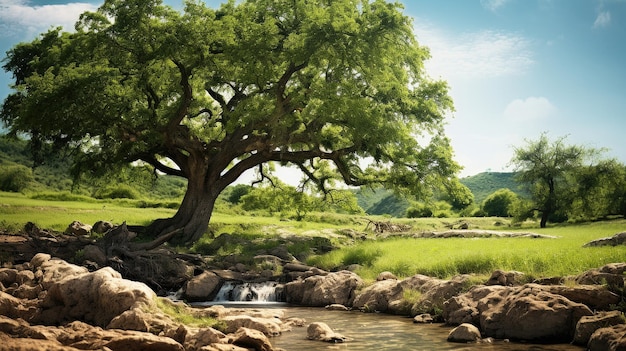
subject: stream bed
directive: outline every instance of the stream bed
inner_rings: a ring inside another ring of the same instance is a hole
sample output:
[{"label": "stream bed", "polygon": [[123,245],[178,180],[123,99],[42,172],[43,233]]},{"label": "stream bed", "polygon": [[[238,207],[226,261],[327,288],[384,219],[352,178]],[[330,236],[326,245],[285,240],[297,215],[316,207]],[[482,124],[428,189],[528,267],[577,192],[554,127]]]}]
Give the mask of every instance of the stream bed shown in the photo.
[{"label": "stream bed", "polygon": [[422,350],[513,351],[582,351],[586,348],[567,344],[529,344],[496,340],[491,343],[477,343],[467,344],[451,343],[446,341],[447,335],[454,328],[440,324],[415,324],[411,318],[375,313],[366,313],[354,311],[330,311],[323,308],[299,307],[281,303],[267,304],[233,304],[233,307],[241,307],[258,309],[263,308],[278,308],[285,311],[285,318],[292,317],[304,318],[308,324],[314,322],[323,322],[329,325],[334,331],[352,340],[345,343],[329,343],[307,340],[307,327],[293,327],[292,331],[284,332],[281,336],[269,338],[273,346],[288,351],[349,350]]}]

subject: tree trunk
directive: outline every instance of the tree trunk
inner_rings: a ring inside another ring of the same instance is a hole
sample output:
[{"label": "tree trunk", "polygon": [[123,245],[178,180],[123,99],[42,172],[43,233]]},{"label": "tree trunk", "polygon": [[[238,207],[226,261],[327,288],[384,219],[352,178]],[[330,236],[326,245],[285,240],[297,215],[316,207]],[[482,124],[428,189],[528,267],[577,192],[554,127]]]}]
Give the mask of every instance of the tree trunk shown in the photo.
[{"label": "tree trunk", "polygon": [[175,245],[190,244],[200,239],[207,231],[216,200],[220,192],[209,186],[203,177],[196,176],[188,180],[188,187],[184,198],[177,212],[173,217],[165,219],[157,219],[146,228],[146,233],[151,237],[158,238],[162,236],[169,235],[176,230],[176,234],[172,238],[167,240]]}]

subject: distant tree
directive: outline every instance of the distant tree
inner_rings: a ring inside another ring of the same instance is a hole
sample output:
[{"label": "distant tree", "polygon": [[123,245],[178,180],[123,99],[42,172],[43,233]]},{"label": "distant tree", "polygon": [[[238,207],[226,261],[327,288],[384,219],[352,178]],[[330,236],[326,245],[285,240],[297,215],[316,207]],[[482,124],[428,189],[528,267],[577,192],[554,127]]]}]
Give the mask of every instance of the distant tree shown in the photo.
[{"label": "distant tree", "polygon": [[575,189],[576,198],[574,202],[575,207],[572,214],[585,218],[598,218],[613,215],[619,215],[626,216],[626,166],[613,159],[601,161],[583,168],[576,174]]},{"label": "distant tree", "polygon": [[491,194],[483,201],[482,206],[483,211],[485,212],[487,216],[508,217],[512,216],[514,207],[519,200],[517,194],[507,188],[503,189],[500,189]]},{"label": "distant tree", "polygon": [[252,189],[253,188],[249,185],[245,184],[238,184],[236,185],[229,188],[231,188],[227,198],[227,201],[233,204],[238,204],[243,196],[247,195]]},{"label": "distant tree", "polygon": [[146,228],[146,235],[155,236],[154,245],[167,241],[194,242],[206,232],[218,195],[246,171],[274,161],[297,167],[324,192],[335,179],[353,186],[378,184],[415,193],[453,179],[460,167],[453,161],[449,140],[444,135],[444,117],[453,109],[446,82],[431,79],[424,70],[424,61],[429,57],[428,50],[417,43],[411,19],[401,13],[401,4],[383,1],[317,0],[272,1],[266,0],[231,1],[213,10],[200,1],[187,1],[181,13],[155,0],[106,0],[96,12],[82,13],[74,34],[52,29],[32,42],[18,44],[9,51],[3,67],[15,77],[14,91],[3,103],[0,117],[13,134],[28,134],[31,142],[71,147],[75,152],[75,170],[93,172],[141,160],[163,173],[187,178],[187,191],[174,217],[157,220]]},{"label": "distant tree", "polygon": [[444,195],[442,199],[450,203],[454,211],[460,211],[466,208],[471,205],[474,201],[474,196],[470,189],[459,181],[455,180],[445,184]]},{"label": "distant tree", "polygon": [[533,204],[532,210],[540,213],[540,227],[545,228],[548,220],[561,221],[567,218],[566,214],[571,207],[574,196],[575,182],[576,176],[590,160],[599,154],[599,150],[575,145],[566,145],[564,136],[551,142],[544,132],[537,141],[526,141],[526,145],[515,149],[515,154],[511,161],[518,173],[517,178],[519,182],[529,187]]},{"label": "distant tree", "polygon": [[31,169],[22,165],[5,165],[0,166],[0,190],[10,192],[20,192],[26,189],[30,183],[34,181],[34,177]]}]

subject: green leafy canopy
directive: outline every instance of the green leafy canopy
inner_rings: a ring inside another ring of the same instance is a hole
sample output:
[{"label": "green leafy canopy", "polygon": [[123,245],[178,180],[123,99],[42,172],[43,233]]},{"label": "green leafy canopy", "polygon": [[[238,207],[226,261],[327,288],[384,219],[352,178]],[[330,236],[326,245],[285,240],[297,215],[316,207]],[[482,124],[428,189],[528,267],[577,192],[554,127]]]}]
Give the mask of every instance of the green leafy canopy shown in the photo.
[{"label": "green leafy canopy", "polygon": [[208,8],[202,1],[187,1],[181,13],[153,0],[107,0],[97,12],[83,13],[72,34],[54,28],[30,43],[21,43],[8,52],[3,67],[15,76],[14,92],[3,103],[0,118],[14,134],[26,133],[34,140],[72,147],[77,151],[77,169],[92,171],[140,160],[166,173],[188,178],[190,191],[208,194],[213,198],[246,170],[274,161],[297,166],[322,190],[339,180],[351,185],[378,183],[416,193],[452,179],[460,168],[453,160],[448,138],[443,133],[444,119],[453,109],[446,82],[429,79],[423,65],[430,53],[416,42],[411,19],[402,14],[401,5],[383,1],[323,0],[266,0],[230,1],[217,9]]}]

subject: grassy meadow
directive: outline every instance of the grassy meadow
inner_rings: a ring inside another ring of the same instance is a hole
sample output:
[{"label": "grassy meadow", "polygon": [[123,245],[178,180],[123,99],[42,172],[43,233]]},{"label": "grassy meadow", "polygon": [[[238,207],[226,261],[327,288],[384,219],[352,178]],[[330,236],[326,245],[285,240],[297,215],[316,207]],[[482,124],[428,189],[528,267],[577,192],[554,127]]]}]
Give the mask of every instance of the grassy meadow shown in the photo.
[{"label": "grassy meadow", "polygon": [[[447,279],[456,274],[473,273],[479,275],[488,275],[495,269],[524,271],[528,279],[576,274],[613,262],[626,262],[626,246],[593,248],[582,248],[584,244],[592,240],[613,235],[626,230],[626,219],[585,223],[556,225],[541,230],[535,222],[526,222],[521,226],[511,226],[506,218],[463,218],[472,228],[531,232],[556,236],[556,239],[506,238],[484,238],[468,239],[458,238],[436,239],[413,238],[411,234],[425,230],[444,230],[459,218],[390,219],[385,217],[355,216],[330,213],[311,213],[302,221],[287,220],[283,218],[255,213],[244,213],[240,210],[218,206],[211,223],[213,234],[229,233],[231,240],[238,240],[238,245],[227,245],[219,251],[220,255],[238,254],[252,256],[277,245],[286,244],[284,238],[299,238],[297,244],[292,240],[288,247],[299,252],[298,258],[325,269],[340,269],[352,264],[360,265],[356,272],[367,280],[373,280],[381,271],[390,271],[400,277],[423,274]],[[118,224],[124,221],[133,225],[145,225],[155,219],[172,216],[175,210],[163,204],[153,204],[135,200],[96,200],[88,197],[27,195],[0,192],[0,231],[17,231],[28,222],[33,222],[41,228],[63,231],[74,219],[90,225],[101,219]],[[411,232],[386,237],[365,230],[368,219],[412,225]],[[214,239],[207,235],[189,250],[203,254],[216,254],[204,251]],[[317,250],[315,244],[333,245],[333,251]]]}]

